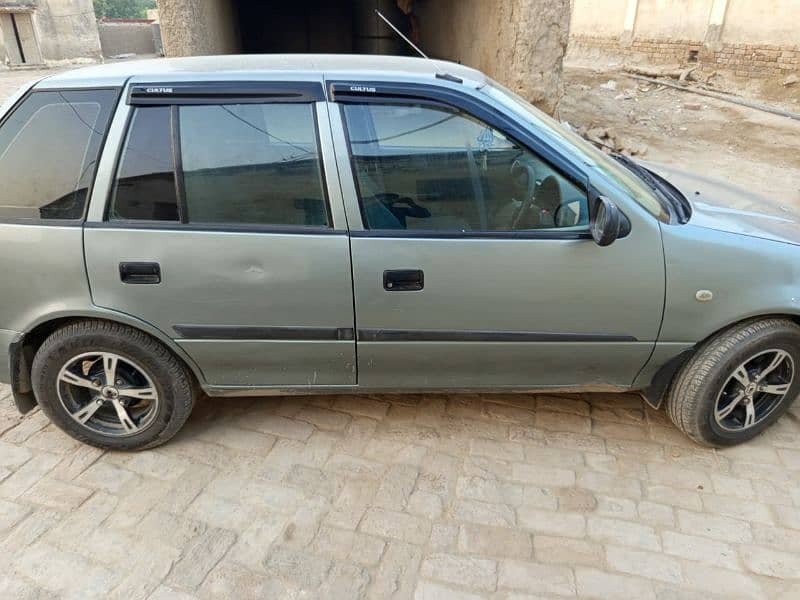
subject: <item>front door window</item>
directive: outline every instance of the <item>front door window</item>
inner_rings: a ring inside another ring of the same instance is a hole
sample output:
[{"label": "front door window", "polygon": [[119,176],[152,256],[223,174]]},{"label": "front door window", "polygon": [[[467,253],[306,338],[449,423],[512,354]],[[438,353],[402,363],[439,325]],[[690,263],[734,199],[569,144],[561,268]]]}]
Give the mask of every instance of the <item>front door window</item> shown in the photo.
[{"label": "front door window", "polygon": [[362,214],[367,229],[426,230],[452,232],[489,232],[537,230],[586,229],[589,218],[586,191],[535,154],[489,125],[457,109],[430,105],[369,103],[343,105]]}]

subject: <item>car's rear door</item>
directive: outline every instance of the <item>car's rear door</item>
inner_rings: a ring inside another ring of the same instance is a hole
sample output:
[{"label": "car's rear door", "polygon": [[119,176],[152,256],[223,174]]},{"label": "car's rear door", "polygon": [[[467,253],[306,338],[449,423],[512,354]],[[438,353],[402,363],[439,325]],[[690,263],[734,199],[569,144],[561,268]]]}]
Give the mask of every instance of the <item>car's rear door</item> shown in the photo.
[{"label": "car's rear door", "polygon": [[649,357],[658,334],[664,298],[664,265],[658,222],[618,199],[633,225],[628,235],[606,248],[597,247],[589,234],[588,179],[579,167],[547,147],[499,111],[441,81],[440,86],[333,82],[332,124],[351,231],[358,344],[359,384],[368,387],[451,388],[630,385]]},{"label": "car's rear door", "polygon": [[105,185],[93,199],[85,232],[85,254],[93,301],[97,305],[133,315],[171,336],[200,367],[209,385],[234,389],[314,385],[355,385],[356,374],[350,253],[321,83],[317,82],[243,82],[164,84],[132,84],[111,129],[121,140],[117,156],[105,154],[98,181]]}]

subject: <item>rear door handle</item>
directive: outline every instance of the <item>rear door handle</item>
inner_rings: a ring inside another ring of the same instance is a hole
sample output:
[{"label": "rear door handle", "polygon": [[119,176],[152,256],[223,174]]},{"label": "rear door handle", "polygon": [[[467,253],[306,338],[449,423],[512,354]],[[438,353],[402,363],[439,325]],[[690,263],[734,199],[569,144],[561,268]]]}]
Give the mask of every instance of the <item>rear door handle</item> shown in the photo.
[{"label": "rear door handle", "polygon": [[147,262],[124,262],[119,264],[119,268],[120,278],[123,283],[130,284],[157,284],[161,283],[161,271],[159,263]]},{"label": "rear door handle", "polygon": [[383,274],[383,281],[384,289],[388,291],[418,291],[424,289],[424,274],[422,270],[386,270]]}]

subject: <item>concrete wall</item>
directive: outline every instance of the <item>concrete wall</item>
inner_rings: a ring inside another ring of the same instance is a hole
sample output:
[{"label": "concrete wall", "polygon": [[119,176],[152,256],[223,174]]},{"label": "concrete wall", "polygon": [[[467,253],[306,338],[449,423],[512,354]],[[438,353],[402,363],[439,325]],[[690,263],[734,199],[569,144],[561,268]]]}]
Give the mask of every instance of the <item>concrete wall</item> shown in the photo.
[{"label": "concrete wall", "polygon": [[739,43],[761,43],[791,45],[800,45],[800,0],[729,0],[721,39],[728,42]]},{"label": "concrete wall", "polygon": [[597,35],[616,36],[621,33],[620,28],[625,19],[627,0],[573,0],[574,5],[570,30],[571,34],[585,35]]},{"label": "concrete wall", "polygon": [[158,4],[164,53],[168,56],[204,55],[234,53],[240,51],[239,35],[234,6],[232,0],[160,0]]},{"label": "concrete wall", "polygon": [[[625,5],[624,15],[620,16],[619,1],[574,0],[573,25],[569,48],[569,59],[576,61],[607,59],[629,62],[662,64],[687,62],[690,57],[701,65],[731,72],[740,77],[785,77],[800,70],[800,0],[621,0]],[[596,19],[599,26],[591,26]]]},{"label": "concrete wall", "polygon": [[639,0],[635,26],[635,35],[646,38],[656,38],[660,37],[678,39],[700,40],[704,39],[709,20],[713,0]]},{"label": "concrete wall", "polygon": [[41,0],[34,14],[34,21],[42,54],[45,61],[54,62],[78,59],[90,59],[97,60],[101,58],[101,49],[92,0]]},{"label": "concrete wall", "polygon": [[98,29],[103,56],[108,57],[130,53],[141,55],[156,53],[153,25],[149,23],[135,23],[99,22]]},{"label": "concrete wall", "polygon": [[415,13],[419,16],[421,44],[430,55],[456,61],[480,69],[548,112],[555,112],[562,93],[561,83],[562,63],[568,41],[570,6],[570,0],[504,0],[500,2],[481,0],[418,0]]}]

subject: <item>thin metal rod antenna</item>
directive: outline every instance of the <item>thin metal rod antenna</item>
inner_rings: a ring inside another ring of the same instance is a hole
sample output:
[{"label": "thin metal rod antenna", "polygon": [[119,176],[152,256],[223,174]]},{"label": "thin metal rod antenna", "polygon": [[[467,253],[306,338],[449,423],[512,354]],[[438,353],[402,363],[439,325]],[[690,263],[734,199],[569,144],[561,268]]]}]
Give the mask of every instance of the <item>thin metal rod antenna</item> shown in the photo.
[{"label": "thin metal rod antenna", "polygon": [[426,60],[430,58],[419,48],[406,36],[386,17],[377,9],[375,9],[375,13],[398,35],[409,45]]}]

